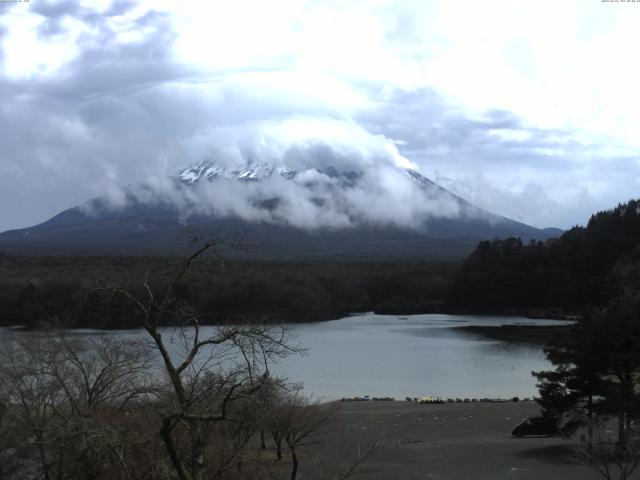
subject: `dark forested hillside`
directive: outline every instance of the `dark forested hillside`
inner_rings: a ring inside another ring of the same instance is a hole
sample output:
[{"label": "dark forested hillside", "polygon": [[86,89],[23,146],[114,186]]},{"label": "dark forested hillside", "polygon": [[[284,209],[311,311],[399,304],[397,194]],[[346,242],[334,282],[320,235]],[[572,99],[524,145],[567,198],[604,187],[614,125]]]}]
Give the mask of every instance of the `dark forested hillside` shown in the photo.
[{"label": "dark forested hillside", "polygon": [[640,200],[631,200],[612,209],[596,213],[590,219],[586,227],[575,227],[566,232],[558,239],[523,244],[519,238],[510,238],[503,240],[483,241],[461,266],[452,284],[450,304],[460,307],[498,311],[507,308],[561,307],[574,310],[582,307],[602,303],[607,285],[607,279],[613,267],[627,254],[631,253],[640,243]]},{"label": "dark forested hillside", "polygon": [[[296,322],[337,318],[356,311],[372,311],[395,314],[441,312],[551,314],[555,309],[575,312],[606,301],[612,269],[625,269],[625,264],[640,256],[640,200],[634,200],[615,208],[594,214],[585,227],[574,227],[555,240],[522,242],[519,238],[482,241],[464,263],[416,261],[287,262],[281,261],[228,261],[224,269],[217,263],[199,263],[182,282],[178,293],[199,311],[203,321],[216,323],[244,319]],[[178,258],[98,256],[91,257],[63,256],[28,257],[0,254],[0,324],[30,324],[67,315],[82,301],[84,307],[76,324],[110,328],[134,326],[134,312],[117,302],[94,294],[86,296],[95,286],[123,285],[130,290],[139,289],[148,273],[152,282],[163,283],[179,261]]]},{"label": "dark forested hillside", "polygon": [[[294,322],[333,319],[358,311],[372,311],[394,313],[416,313],[441,311],[457,264],[436,262],[396,263],[363,262],[262,262],[231,261],[222,266],[219,262],[199,263],[192,268],[181,284],[178,293],[201,314],[201,320],[210,323],[249,320]],[[91,292],[95,287],[121,285],[131,291],[139,291],[146,277],[155,285],[165,283],[181,260],[176,258],[130,257],[60,257],[56,256],[28,257],[0,254],[0,325],[30,325],[78,313],[75,325],[109,328],[136,326],[135,312],[124,302]]]}]

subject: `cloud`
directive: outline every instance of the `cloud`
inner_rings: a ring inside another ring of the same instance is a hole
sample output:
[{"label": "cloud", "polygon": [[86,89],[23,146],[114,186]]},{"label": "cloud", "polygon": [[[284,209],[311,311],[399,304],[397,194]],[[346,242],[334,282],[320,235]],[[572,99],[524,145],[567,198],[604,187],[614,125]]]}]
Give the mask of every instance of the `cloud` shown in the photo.
[{"label": "cloud", "polygon": [[[30,33],[46,37],[44,42],[53,37],[64,37],[80,49],[76,54],[53,73],[47,68],[30,69],[30,64],[17,77],[9,71],[13,61],[5,62],[5,74],[0,79],[0,126],[0,142],[3,146],[0,168],[0,202],[4,207],[0,213],[0,226],[8,228],[32,224],[91,197],[113,192],[131,180],[139,181],[150,172],[149,165],[165,154],[170,145],[162,140],[162,129],[153,129],[153,122],[141,101],[136,101],[136,94],[177,76],[178,67],[168,53],[161,51],[170,43],[171,29],[164,15],[148,12],[138,17],[120,30],[148,29],[144,37],[134,42],[120,42],[114,39],[117,34],[113,21],[127,11],[123,2],[100,13],[73,2],[56,3],[34,2],[33,13],[15,13],[23,21],[28,20],[44,28]],[[4,35],[8,40],[3,51],[11,57],[20,55],[13,48],[14,32]],[[83,23],[83,28],[77,28],[76,22]],[[45,52],[36,51],[34,58]],[[4,30],[12,30],[4,22]]]},{"label": "cloud", "polygon": [[[185,140],[199,171],[216,170],[215,181],[198,180],[188,187],[166,183],[152,186],[161,193],[162,202],[171,197],[173,204],[178,205],[185,219],[193,215],[235,216],[248,221],[289,225],[308,230],[346,228],[365,225],[389,225],[407,228],[422,228],[426,220],[434,218],[452,218],[462,215],[463,206],[455,197],[420,185],[405,169],[412,164],[400,155],[395,145],[383,136],[371,134],[352,122],[296,116],[276,122],[259,122],[232,127],[213,128]],[[251,171],[250,181],[237,180],[245,170]]]},{"label": "cloud", "polygon": [[[106,195],[119,205],[123,186],[147,182],[164,191],[178,168],[209,159],[231,165],[260,160],[289,165],[316,179],[317,187],[307,192],[293,182],[260,187],[246,185],[246,195],[233,199],[228,186],[199,194],[225,212],[240,212],[261,221],[290,221],[304,227],[316,217],[323,226],[351,223],[357,214],[375,221],[409,224],[422,215],[456,215],[455,206],[424,200],[394,171],[395,165],[413,166],[479,206],[539,226],[565,226],[584,221],[589,213],[635,196],[639,187],[636,96],[632,90],[639,73],[622,53],[635,44],[638,9],[612,14],[611,5],[557,7],[557,2],[535,2],[521,11],[497,1],[462,8],[449,2],[377,2],[373,5],[344,2],[285,1],[278,10],[268,3],[238,2],[224,6],[216,2],[189,8],[177,2],[42,1],[0,5],[0,206],[0,230],[31,225],[94,196]],[[330,165],[344,171],[363,171],[362,188],[336,193],[331,179],[321,175]],[[268,211],[255,209],[254,198],[275,195],[278,189],[288,192],[277,220]]]},{"label": "cloud", "polygon": [[354,119],[369,131],[395,140],[400,153],[418,164],[425,175],[435,180],[455,193],[485,209],[540,227],[555,226],[566,227],[585,222],[592,213],[637,196],[640,179],[638,172],[638,156],[630,149],[617,146],[609,136],[586,135],[576,129],[544,128],[533,126],[511,112],[500,110],[491,110],[472,116],[447,103],[432,89],[413,90],[385,89],[371,94],[377,100],[375,108],[361,111]]}]

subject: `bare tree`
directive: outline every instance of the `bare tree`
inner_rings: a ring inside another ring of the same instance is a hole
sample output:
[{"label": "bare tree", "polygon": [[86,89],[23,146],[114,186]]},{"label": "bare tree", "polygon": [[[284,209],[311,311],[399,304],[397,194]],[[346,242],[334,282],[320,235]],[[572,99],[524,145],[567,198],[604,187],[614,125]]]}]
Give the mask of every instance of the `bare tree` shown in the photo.
[{"label": "bare tree", "polygon": [[289,418],[283,414],[289,395],[302,390],[302,385],[298,383],[287,383],[284,379],[271,377],[263,378],[263,386],[257,394],[255,398],[255,412],[258,414],[256,420],[258,424],[260,432],[260,446],[262,450],[266,450],[266,444],[264,436],[265,431],[269,433],[276,449],[276,457],[278,461],[282,460],[282,449],[285,432],[288,426]]},{"label": "bare tree", "polygon": [[622,444],[617,437],[617,433],[603,420],[593,422],[590,426],[591,435],[589,439],[583,438],[575,449],[576,456],[579,461],[592,469],[607,480],[617,479],[624,480],[628,479],[640,464],[640,442],[636,439],[631,438]]},{"label": "bare tree", "polygon": [[17,454],[16,439],[20,438],[19,432],[16,427],[15,423],[11,422],[8,413],[9,407],[5,393],[0,386],[0,479],[5,479],[12,478],[19,469],[21,463]]},{"label": "bare tree", "polygon": [[56,407],[62,402],[63,394],[60,385],[50,376],[42,374],[42,370],[47,361],[46,356],[41,348],[43,341],[36,338],[26,342],[7,344],[1,354],[0,382],[3,386],[5,402],[8,406],[7,410],[12,416],[11,421],[24,433],[24,437],[18,440],[15,445],[24,446],[28,441],[36,451],[34,459],[42,476],[45,480],[56,478],[54,468],[58,452],[48,447],[57,444],[54,440],[56,419],[55,415]]},{"label": "bare tree", "polygon": [[[90,339],[69,338],[62,334],[47,334],[41,335],[29,335],[18,341],[9,341],[0,355],[0,380],[7,422],[19,432],[20,437],[14,440],[14,455],[23,456],[22,477],[26,477],[26,471],[36,471],[46,480],[69,478],[98,478],[100,468],[110,460],[116,466],[115,455],[119,447],[121,455],[129,440],[114,440],[117,436],[122,437],[123,433],[112,420],[122,415],[125,409],[142,396],[149,393],[144,373],[148,367],[149,358],[147,352],[138,346],[109,337],[94,337]],[[110,478],[127,478],[126,475],[112,474]]]},{"label": "bare tree", "polygon": [[[290,345],[287,328],[255,324],[211,327],[205,334],[195,311],[178,294],[178,287],[193,264],[212,254],[216,257],[219,248],[242,248],[241,244],[213,239],[207,241],[181,264],[173,276],[163,288],[153,288],[147,276],[142,285],[142,296],[123,289],[111,289],[111,293],[128,300],[137,313],[141,326],[145,329],[162,360],[163,370],[170,384],[164,396],[168,406],[162,415],[160,434],[176,474],[180,480],[202,480],[206,471],[205,454],[214,423],[233,419],[231,406],[234,402],[254,396],[268,376],[269,362],[299,350]],[[171,330],[162,329],[167,323],[173,325]]]},{"label": "bare tree", "polygon": [[272,406],[268,418],[267,428],[271,431],[276,447],[278,460],[282,459],[282,440],[286,443],[291,459],[292,464],[290,476],[291,480],[295,480],[297,476],[300,462],[299,451],[302,446],[314,437],[319,436],[326,425],[335,412],[335,407],[330,404],[323,405],[312,403],[302,393],[301,388],[296,388],[292,390],[281,389],[280,394],[275,396],[276,400]]}]

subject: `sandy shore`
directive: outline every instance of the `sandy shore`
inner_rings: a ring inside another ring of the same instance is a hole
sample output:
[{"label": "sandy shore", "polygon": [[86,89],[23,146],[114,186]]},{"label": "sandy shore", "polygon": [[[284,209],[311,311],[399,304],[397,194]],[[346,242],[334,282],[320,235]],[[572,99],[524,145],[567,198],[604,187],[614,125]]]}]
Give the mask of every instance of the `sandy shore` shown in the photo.
[{"label": "sandy shore", "polygon": [[[519,439],[511,437],[512,428],[524,418],[537,415],[539,410],[533,401],[513,403],[458,403],[422,405],[411,402],[338,402],[338,409],[331,430],[305,449],[309,452],[325,448],[324,463],[339,470],[349,464],[358,445],[364,446],[383,431],[386,439],[359,469],[355,478],[376,480],[475,479],[566,479],[587,480],[600,478],[593,471],[575,462],[572,456],[572,441],[558,438],[527,437]],[[312,462],[310,452],[301,471],[306,479],[317,476],[318,465]]]}]

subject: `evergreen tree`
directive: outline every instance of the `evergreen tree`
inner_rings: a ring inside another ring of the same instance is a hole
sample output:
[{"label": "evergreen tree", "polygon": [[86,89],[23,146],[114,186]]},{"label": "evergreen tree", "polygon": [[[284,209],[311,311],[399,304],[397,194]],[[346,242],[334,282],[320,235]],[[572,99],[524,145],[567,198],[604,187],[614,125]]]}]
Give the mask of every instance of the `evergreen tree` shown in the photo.
[{"label": "evergreen tree", "polygon": [[618,418],[618,442],[626,445],[631,418],[640,412],[640,318],[640,250],[636,249],[632,253],[621,258],[611,274],[606,293],[609,300],[603,307],[592,309],[577,322],[567,333],[566,337],[560,338],[545,348],[546,357],[555,366],[555,370],[532,373],[537,377],[540,396],[538,400],[545,415],[559,415],[563,414],[584,415],[591,421],[594,414],[613,415]]}]

